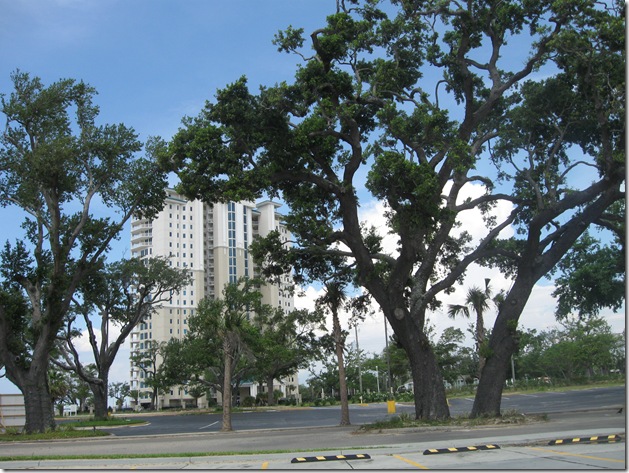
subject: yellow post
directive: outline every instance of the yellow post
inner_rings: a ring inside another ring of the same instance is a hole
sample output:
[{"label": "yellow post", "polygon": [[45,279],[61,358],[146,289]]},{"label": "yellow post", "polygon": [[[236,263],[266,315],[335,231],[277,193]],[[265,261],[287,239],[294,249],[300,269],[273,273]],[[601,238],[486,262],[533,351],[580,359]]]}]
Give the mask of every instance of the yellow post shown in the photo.
[{"label": "yellow post", "polygon": [[388,400],[387,403],[387,408],[388,414],[394,414],[396,411],[395,400]]}]

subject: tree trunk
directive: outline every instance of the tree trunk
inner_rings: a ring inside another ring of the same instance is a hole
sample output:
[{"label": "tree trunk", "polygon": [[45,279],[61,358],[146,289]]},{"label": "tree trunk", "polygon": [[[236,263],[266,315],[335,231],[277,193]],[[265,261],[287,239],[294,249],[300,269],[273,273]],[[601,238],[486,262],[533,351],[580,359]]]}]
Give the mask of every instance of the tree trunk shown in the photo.
[{"label": "tree trunk", "polygon": [[350,420],[348,403],[347,386],[346,375],[344,363],[342,334],[337,312],[332,310],[333,320],[333,326],[335,345],[338,364],[340,397],[341,407],[341,418],[340,425],[350,425]]},{"label": "tree trunk", "polygon": [[42,433],[51,430],[55,430],[56,426],[54,418],[54,406],[50,395],[46,370],[44,369],[36,369],[31,364],[31,369],[27,372],[23,374],[23,383],[19,386],[24,397],[25,411],[26,417],[24,431],[27,433]]},{"label": "tree trunk", "polygon": [[482,312],[477,313],[476,335],[477,343],[477,349],[479,361],[479,364],[477,372],[477,376],[480,381],[484,367],[486,363],[486,358],[483,353],[484,349],[485,336],[484,331],[484,322]]},{"label": "tree trunk", "polygon": [[98,420],[108,419],[108,400],[107,383],[105,380],[103,384],[99,383],[90,383],[90,387],[94,396],[94,418]]},{"label": "tree trunk", "polygon": [[407,338],[410,344],[402,343],[409,358],[413,378],[415,411],[417,419],[427,420],[432,419],[450,419],[450,412],[447,402],[443,380],[435,357],[427,337],[422,333],[408,334]]},{"label": "tree trunk", "polygon": [[274,379],[272,375],[270,375],[267,379],[268,399],[268,404],[269,406],[273,406],[277,403],[276,402],[274,395],[273,386],[273,379]]},{"label": "tree trunk", "polygon": [[500,416],[502,394],[508,370],[511,357],[517,348],[517,323],[529,297],[535,282],[534,278],[523,278],[516,281],[508,296],[502,304],[495,322],[489,342],[489,352],[477,390],[471,413],[471,417],[489,416],[494,417]]},{"label": "tree trunk", "polygon": [[425,317],[425,308],[419,308],[412,314],[405,310],[395,310],[389,306],[385,314],[399,342],[405,350],[409,360],[414,387],[415,418],[424,420],[443,419],[448,419],[450,415],[442,375],[432,348],[427,336],[423,331],[421,322]]},{"label": "tree trunk", "polygon": [[232,395],[231,383],[232,361],[232,356],[230,347],[226,339],[223,343],[224,367],[225,365],[223,384],[223,400],[222,405],[223,409],[222,422],[222,431],[232,431],[231,413]]}]

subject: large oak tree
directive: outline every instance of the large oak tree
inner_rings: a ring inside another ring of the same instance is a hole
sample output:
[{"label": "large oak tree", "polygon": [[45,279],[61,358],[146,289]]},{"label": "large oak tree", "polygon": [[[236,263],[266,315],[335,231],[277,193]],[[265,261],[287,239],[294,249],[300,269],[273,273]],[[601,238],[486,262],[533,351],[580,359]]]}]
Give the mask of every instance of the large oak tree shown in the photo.
[{"label": "large oak tree", "polygon": [[[416,1],[340,0],[324,26],[305,37],[302,30],[290,28],[275,37],[280,50],[299,54],[303,59],[292,84],[280,83],[251,94],[244,77],[220,91],[196,118],[189,118],[161,154],[165,168],[178,172],[181,193],[207,201],[253,199],[267,193],[281,196],[291,209],[285,223],[294,236],[294,248],[286,252],[279,239],[267,242],[268,263],[289,263],[303,280],[322,279],[340,259],[379,305],[409,357],[415,387],[415,409],[417,418],[443,418],[449,416],[440,370],[425,330],[427,312],[440,306],[439,296],[452,291],[474,261],[500,265],[515,281],[498,313],[473,414],[498,413],[507,362],[517,345],[517,323],[535,282],[548,273],[584,230],[615,201],[623,198],[624,166],[620,104],[624,93],[621,4],[602,8],[593,1]],[[374,198],[385,203],[388,231],[397,237],[397,253],[384,253],[381,236],[358,216],[361,205]],[[486,232],[475,240],[460,226],[461,215],[479,210],[485,219]],[[594,171],[589,183],[572,179],[581,167]],[[499,240],[500,231],[513,226],[519,231],[512,240]],[[548,80],[524,82],[543,67]],[[491,210],[504,203],[512,210],[501,218]],[[474,186],[483,186],[479,197],[465,198]]]},{"label": "large oak tree", "polygon": [[143,147],[132,128],[122,125],[97,125],[96,120],[99,109],[93,102],[95,90],[86,84],[69,79],[61,80],[45,87],[39,79],[18,71],[12,75],[14,92],[1,96],[1,110],[7,121],[0,137],[0,207],[14,206],[24,212],[24,239],[12,244],[7,242],[0,258],[0,363],[4,366],[7,378],[19,387],[24,396],[26,412],[25,431],[34,432],[55,428],[52,406],[47,376],[50,354],[71,307],[74,295],[83,280],[101,269],[111,242],[118,237],[124,225],[134,214],[152,218],[161,210],[165,196],[166,177],[150,159],[137,157]]},{"label": "large oak tree", "polygon": [[[142,259],[135,258],[108,264],[103,270],[87,278],[81,283],[73,304],[73,310],[69,313],[59,340],[58,348],[60,356],[52,361],[67,371],[75,372],[80,379],[88,383],[94,395],[94,417],[98,419],[107,418],[109,390],[108,383],[110,370],[121,346],[135,327],[141,323],[150,324],[152,315],[156,313],[156,309],[191,282],[191,276],[184,271],[170,266],[165,258],[150,258]],[[85,325],[84,330],[92,352],[92,360],[88,359],[96,367],[95,371],[86,369],[87,363],[81,357],[75,338],[82,333],[75,324],[77,317],[79,321],[78,327]],[[118,333],[112,336],[116,328]]]}]

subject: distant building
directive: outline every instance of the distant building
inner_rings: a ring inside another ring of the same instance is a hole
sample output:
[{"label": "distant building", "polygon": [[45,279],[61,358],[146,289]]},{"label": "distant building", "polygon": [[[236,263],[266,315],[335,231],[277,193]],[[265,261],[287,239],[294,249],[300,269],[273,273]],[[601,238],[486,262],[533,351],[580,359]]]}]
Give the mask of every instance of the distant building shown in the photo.
[{"label": "distant building", "polygon": [[[131,256],[141,258],[160,256],[168,257],[172,266],[186,269],[192,272],[193,282],[179,293],[173,294],[169,303],[164,303],[152,317],[140,324],[131,332],[130,349],[132,355],[147,348],[148,344],[182,338],[188,331],[188,318],[193,315],[199,301],[205,296],[220,297],[222,289],[227,283],[236,281],[240,277],[255,277],[256,269],[248,249],[255,236],[267,236],[274,229],[289,238],[278,211],[279,204],[269,201],[256,204],[250,202],[207,204],[197,200],[190,201],[169,188],[164,208],[154,220],[133,219],[131,225]],[[294,309],[293,295],[287,290],[291,280],[287,274],[280,285],[266,285],[261,288],[264,303],[290,311]],[[183,387],[174,387],[158,400],[159,407],[193,406],[194,400]],[[145,386],[142,370],[131,364],[130,388],[141,392],[140,404],[146,407],[150,404],[151,389]],[[273,388],[281,390],[285,397],[298,393],[298,381],[296,372],[294,376],[275,382]],[[239,397],[256,396],[259,386],[246,382],[240,389]],[[219,403],[221,393],[213,393]],[[201,398],[200,405],[207,404],[207,399]]]}]

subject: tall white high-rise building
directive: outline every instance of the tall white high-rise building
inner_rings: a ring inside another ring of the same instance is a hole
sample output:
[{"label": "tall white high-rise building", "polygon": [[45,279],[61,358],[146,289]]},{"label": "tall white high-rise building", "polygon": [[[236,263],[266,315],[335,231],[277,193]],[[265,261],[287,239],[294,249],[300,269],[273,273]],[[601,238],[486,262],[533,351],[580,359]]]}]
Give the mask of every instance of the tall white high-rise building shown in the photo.
[{"label": "tall white high-rise building", "polygon": [[[287,240],[288,234],[277,211],[279,204],[269,201],[257,203],[249,202],[206,204],[198,200],[190,201],[168,188],[164,209],[151,221],[144,219],[134,219],[131,224],[132,257],[140,258],[162,256],[167,257],[173,267],[184,268],[191,272],[193,281],[159,308],[150,318],[137,326],[131,334],[130,343],[131,355],[143,350],[150,345],[175,338],[182,339],[188,331],[188,318],[193,315],[199,301],[205,296],[219,297],[225,284],[236,281],[240,277],[255,277],[256,269],[248,248],[254,237],[267,235],[276,229]],[[289,290],[290,280],[288,274],[279,285],[266,285],[261,288],[264,303],[283,308],[286,312],[294,309],[293,296]],[[190,406],[194,400],[183,387],[173,387],[170,392],[159,398],[160,407],[178,407],[186,404]],[[144,383],[145,373],[131,362],[131,389],[142,392],[140,403],[145,406],[150,404],[150,390]],[[279,389],[287,396],[298,393],[297,373],[292,377],[277,381],[272,388]],[[256,396],[257,386],[246,382],[241,388],[239,396]]]}]

